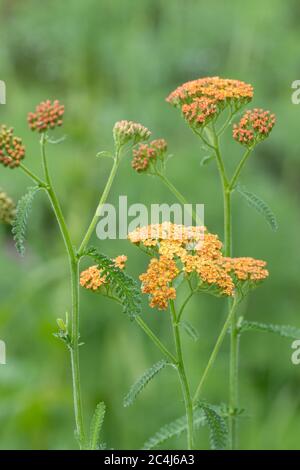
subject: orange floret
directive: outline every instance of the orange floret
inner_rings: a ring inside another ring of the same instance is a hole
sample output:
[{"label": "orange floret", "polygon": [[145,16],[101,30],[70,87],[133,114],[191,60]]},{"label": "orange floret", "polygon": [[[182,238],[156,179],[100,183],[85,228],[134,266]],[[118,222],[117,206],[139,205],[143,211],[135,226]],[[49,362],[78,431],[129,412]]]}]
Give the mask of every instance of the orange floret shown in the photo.
[{"label": "orange floret", "polygon": [[57,100],[53,101],[53,103],[49,100],[47,100],[42,102],[36,106],[35,112],[28,113],[28,118],[27,118],[30,129],[34,131],[36,130],[41,133],[41,132],[45,132],[50,129],[54,129],[56,127],[62,126],[63,122],[63,118],[65,107]]},{"label": "orange floret", "polygon": [[16,168],[20,165],[21,161],[25,156],[25,147],[22,143],[22,139],[18,137],[14,136],[14,132],[13,128],[7,128],[4,124],[0,128],[0,161],[3,165],[12,169]]}]

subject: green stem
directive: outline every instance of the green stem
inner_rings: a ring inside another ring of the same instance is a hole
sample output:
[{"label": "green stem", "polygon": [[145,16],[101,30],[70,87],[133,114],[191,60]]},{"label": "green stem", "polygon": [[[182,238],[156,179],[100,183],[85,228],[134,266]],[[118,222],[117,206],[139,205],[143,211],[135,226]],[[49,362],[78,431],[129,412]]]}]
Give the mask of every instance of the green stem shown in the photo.
[{"label": "green stem", "polygon": [[193,400],[194,405],[199,398],[202,390],[203,385],[207,377],[209,371],[213,365],[224,339],[232,320],[233,315],[234,315],[237,304],[236,300],[235,300],[231,309],[230,310],[225,322],[216,342],[213,350],[206,367],[197,388]]},{"label": "green stem", "polygon": [[142,329],[150,339],[161,351],[173,364],[177,364],[177,360],[175,356],[167,349],[155,334],[149,327],[142,319],[142,318],[138,316],[134,318],[136,322]]},{"label": "green stem", "polygon": [[79,442],[80,448],[84,448],[85,436],[83,416],[80,379],[79,348],[79,263],[75,253],[62,211],[51,181],[47,163],[45,148],[46,139],[44,134],[41,139],[41,148],[44,171],[47,185],[46,190],[59,226],[65,245],[68,256],[70,268],[72,296],[72,321],[71,344],[71,366],[72,372],[73,394],[76,429],[76,434]]},{"label": "green stem", "polygon": [[179,323],[182,316],[185,308],[189,301],[191,299],[195,292],[192,290],[186,298],[183,303],[180,309],[177,317],[178,323]]},{"label": "green stem", "polygon": [[193,429],[194,428],[193,421],[193,405],[192,401],[188,382],[185,370],[183,357],[182,352],[181,341],[178,321],[175,308],[174,301],[171,300],[170,303],[171,316],[173,331],[174,338],[176,349],[178,363],[177,364],[177,368],[181,384],[182,392],[184,400],[186,413],[187,425],[187,442],[188,450],[192,450],[194,448]]},{"label": "green stem", "polygon": [[23,164],[21,162],[19,166],[34,182],[35,182],[41,187],[45,188],[47,186],[45,182],[43,181]]},{"label": "green stem", "polygon": [[250,155],[253,149],[254,148],[250,147],[245,152],[241,160],[238,165],[234,174],[231,180],[229,185],[229,189],[232,190],[235,188],[237,182],[242,170],[244,167],[246,163],[246,162]]},{"label": "green stem", "polygon": [[[160,173],[157,173],[157,174],[166,186],[175,196],[182,205],[186,205],[188,208],[190,205],[184,197],[166,176]],[[198,225],[203,225],[203,221],[201,221],[196,212],[192,207],[191,211],[191,215],[193,219],[194,222]]]},{"label": "green stem", "polygon": [[96,210],[92,220],[81,244],[78,252],[78,256],[81,256],[85,249],[91,237],[99,219],[101,215],[101,211],[105,203],[108,196],[119,165],[120,159],[120,155],[118,150],[115,156],[113,165],[110,174],[103,192]]}]

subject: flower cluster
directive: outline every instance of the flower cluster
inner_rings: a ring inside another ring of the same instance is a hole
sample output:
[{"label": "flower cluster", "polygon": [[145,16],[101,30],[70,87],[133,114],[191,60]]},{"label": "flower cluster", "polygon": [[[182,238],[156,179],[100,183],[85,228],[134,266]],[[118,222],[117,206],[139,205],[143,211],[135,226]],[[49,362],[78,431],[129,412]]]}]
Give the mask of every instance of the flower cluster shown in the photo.
[{"label": "flower cluster", "polygon": [[268,111],[261,109],[254,109],[252,110],[248,110],[242,117],[238,124],[234,124],[233,129],[233,138],[240,143],[246,146],[251,146],[266,138],[274,127],[276,119],[274,114],[272,114]]},{"label": "flower cluster", "polygon": [[146,273],[143,274],[139,277],[142,282],[142,292],[150,295],[150,307],[156,307],[161,310],[167,309],[169,300],[176,299],[176,289],[170,285],[174,279],[175,279],[179,272],[175,261],[166,256],[160,256],[160,259],[155,258],[151,259]]},{"label": "flower cluster", "polygon": [[215,77],[207,77],[187,82],[175,89],[166,99],[166,101],[181,109],[183,115],[191,125],[200,126],[205,126],[208,122],[219,114],[227,105],[231,105],[232,109],[236,111],[243,105],[251,101],[253,94],[253,88],[251,85],[238,80],[226,79]]},{"label": "flower cluster", "polygon": [[[100,289],[100,287],[106,284],[106,275],[102,275],[102,271],[97,267],[99,266],[95,265],[81,272],[80,279],[80,285],[85,288],[89,290],[96,291]],[[116,267],[120,269],[124,269],[127,258],[125,255],[120,255],[113,260]]]},{"label": "flower cluster", "polygon": [[163,139],[157,139],[152,141],[148,144],[140,144],[138,148],[133,150],[133,156],[132,165],[133,169],[139,172],[144,172],[148,170],[151,164],[151,162],[155,163],[159,159],[163,159],[166,153],[167,149],[167,142]]},{"label": "flower cluster", "polygon": [[151,133],[147,128],[140,124],[132,121],[123,120],[115,123],[113,130],[113,134],[116,145],[120,147],[124,145],[129,142],[130,142],[134,145],[140,142],[148,140],[151,134]]},{"label": "flower cluster", "polygon": [[15,205],[11,198],[2,190],[0,188],[0,222],[2,222],[6,224],[10,224],[12,223],[15,216],[16,210]]},{"label": "flower cluster", "polygon": [[150,306],[165,310],[168,305],[168,300],[176,298],[176,291],[171,282],[181,273],[188,275],[196,273],[199,279],[198,288],[203,290],[210,291],[217,295],[233,296],[237,282],[247,281],[256,282],[264,279],[268,276],[268,272],[265,268],[266,262],[249,258],[224,258],[222,252],[222,244],[217,235],[209,233],[205,227],[189,227],[165,222],[161,224],[156,224],[138,228],[127,237],[134,244],[154,249],[158,257],[152,258],[146,272],[139,277],[142,282],[142,292],[150,295]]},{"label": "flower cluster", "polygon": [[7,128],[4,124],[0,128],[0,161],[3,165],[12,169],[18,167],[21,161],[25,156],[25,147],[22,143],[21,138],[14,136],[14,132],[13,128]]},{"label": "flower cluster", "polygon": [[30,129],[34,131],[36,130],[41,133],[59,126],[63,125],[63,117],[65,109],[64,105],[60,104],[58,100],[53,101],[53,103],[49,100],[45,101],[36,106],[35,112],[29,112],[27,118]]}]

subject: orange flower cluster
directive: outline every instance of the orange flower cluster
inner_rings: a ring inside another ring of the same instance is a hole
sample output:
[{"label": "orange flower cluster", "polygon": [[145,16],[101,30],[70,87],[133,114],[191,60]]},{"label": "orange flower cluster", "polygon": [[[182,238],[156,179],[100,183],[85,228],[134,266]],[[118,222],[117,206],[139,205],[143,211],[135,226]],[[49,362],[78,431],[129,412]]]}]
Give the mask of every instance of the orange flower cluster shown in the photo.
[{"label": "orange flower cluster", "polygon": [[266,138],[274,127],[276,120],[275,115],[270,113],[271,112],[261,109],[255,109],[253,110],[248,110],[242,117],[238,124],[234,124],[233,129],[233,138],[240,143],[247,146],[250,146]]},{"label": "orange flower cluster", "polygon": [[188,275],[194,272],[199,276],[199,288],[209,290],[219,295],[234,296],[235,283],[246,280],[255,281],[263,280],[268,276],[268,272],[265,268],[266,262],[249,258],[224,258],[222,252],[222,244],[217,235],[211,234],[203,227],[187,227],[166,222],[162,223],[139,228],[129,234],[128,238],[132,243],[155,248],[159,258],[153,258],[150,262],[147,271],[140,276],[142,283],[142,292],[150,295],[150,306],[165,310],[168,305],[168,300],[176,298],[176,291],[171,282],[182,272]]},{"label": "orange flower cluster", "polygon": [[241,257],[239,258],[225,258],[223,259],[226,270],[233,273],[239,281],[244,281],[248,280],[255,281],[259,281],[263,280],[268,277],[269,273],[267,269],[265,269],[266,265],[265,261],[254,259],[250,257]]},{"label": "orange flower cluster", "polygon": [[15,205],[11,198],[2,190],[0,188],[0,222],[2,222],[6,224],[10,224],[12,223],[15,216],[16,210]]},{"label": "orange flower cluster", "polygon": [[3,124],[0,129],[0,161],[3,165],[12,169],[18,167],[21,161],[25,156],[25,147],[22,143],[21,138],[14,136],[14,132],[13,128],[8,128]]},{"label": "orange flower cluster", "polygon": [[142,124],[136,123],[132,121],[123,120],[118,122],[114,125],[113,132],[115,142],[118,146],[122,146],[129,142],[130,142],[134,145],[140,142],[148,140],[151,134],[151,132],[144,126]]},{"label": "orange flower cluster", "polygon": [[27,118],[30,129],[34,131],[36,130],[41,133],[59,126],[63,125],[63,117],[65,109],[64,105],[60,104],[58,100],[53,101],[53,103],[49,100],[45,101],[36,106],[35,112],[29,112]]},{"label": "orange flower cluster", "polygon": [[138,172],[142,172],[146,171],[149,167],[152,161],[155,161],[160,158],[163,158],[167,150],[167,142],[163,139],[157,139],[147,144],[140,144],[138,148],[133,150],[133,154],[132,167]]},{"label": "orange flower cluster", "polygon": [[235,111],[243,105],[251,100],[253,96],[253,88],[251,85],[238,80],[226,79],[215,77],[207,77],[187,82],[175,89],[166,99],[166,101],[181,109],[184,116],[191,125],[204,126],[212,119],[218,115],[227,105],[231,105]]},{"label": "orange flower cluster", "polygon": [[160,256],[160,259],[154,258],[151,260],[146,273],[140,275],[140,279],[142,282],[142,292],[150,295],[150,307],[156,307],[160,310],[164,310],[167,309],[169,300],[176,298],[176,292],[175,288],[169,285],[176,277],[179,272],[175,261],[165,256]]},{"label": "orange flower cluster", "polygon": [[[99,266],[95,265],[81,272],[80,279],[80,285],[88,290],[97,291],[102,285],[106,284],[106,275],[101,275],[102,271],[97,267]],[[120,255],[113,260],[116,267],[120,269],[124,269],[127,258],[125,255]]]}]

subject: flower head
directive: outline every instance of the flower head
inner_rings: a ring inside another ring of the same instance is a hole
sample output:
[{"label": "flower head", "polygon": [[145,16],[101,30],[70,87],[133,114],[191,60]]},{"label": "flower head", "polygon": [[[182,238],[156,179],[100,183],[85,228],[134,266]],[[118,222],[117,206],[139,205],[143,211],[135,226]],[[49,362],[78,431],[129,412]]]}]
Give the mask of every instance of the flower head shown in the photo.
[{"label": "flower head", "polygon": [[29,112],[27,118],[30,129],[34,131],[36,130],[41,133],[59,126],[63,125],[63,117],[65,109],[64,105],[60,104],[58,100],[53,101],[53,103],[49,100],[47,100],[42,102],[36,106],[35,112]]},{"label": "flower head", "polygon": [[11,198],[2,190],[0,188],[0,222],[2,222],[6,224],[12,224],[16,211],[15,205]]},{"label": "flower head", "polygon": [[138,172],[143,172],[147,171],[152,163],[156,163],[159,159],[162,160],[166,154],[167,148],[167,142],[163,139],[157,139],[152,141],[148,144],[140,144],[138,148],[133,150],[133,154],[132,167]]},{"label": "flower head", "polygon": [[256,259],[249,257],[242,257],[238,258],[223,258],[223,264],[226,270],[234,275],[238,281],[255,281],[253,282],[261,281],[268,277],[269,273],[266,267],[266,262],[261,260]]},{"label": "flower head", "polygon": [[207,77],[187,82],[175,89],[166,99],[166,101],[181,109],[184,117],[191,126],[200,127],[206,126],[212,119],[216,118],[225,107],[230,105],[233,111],[237,111],[242,106],[250,101],[253,96],[253,88],[250,84],[237,80],[225,79],[218,77]]},{"label": "flower head", "polygon": [[0,128],[0,161],[3,165],[11,168],[11,169],[15,168],[19,166],[21,161],[25,156],[25,147],[22,143],[21,138],[14,136],[14,132],[13,128],[7,128],[4,124]]},{"label": "flower head", "polygon": [[141,142],[148,140],[151,134],[149,130],[141,124],[131,121],[123,120],[118,122],[114,125],[113,132],[115,143],[120,147],[124,145],[129,142],[130,142],[134,145]]},{"label": "flower head", "polygon": [[[85,288],[94,292],[99,290],[102,286],[107,284],[107,279],[105,274],[103,274],[103,270],[99,269],[98,265],[94,265],[85,270],[81,272],[80,279],[80,285]],[[116,257],[113,261],[116,267],[120,269],[124,269],[127,260],[127,256],[121,255]]]},{"label": "flower head", "polygon": [[252,110],[248,110],[242,117],[238,124],[234,124],[233,129],[233,138],[238,142],[246,146],[251,146],[265,139],[269,135],[275,124],[276,119],[274,114],[271,114],[270,111],[266,111],[262,109],[254,109]]}]

